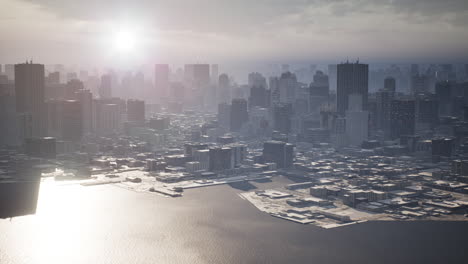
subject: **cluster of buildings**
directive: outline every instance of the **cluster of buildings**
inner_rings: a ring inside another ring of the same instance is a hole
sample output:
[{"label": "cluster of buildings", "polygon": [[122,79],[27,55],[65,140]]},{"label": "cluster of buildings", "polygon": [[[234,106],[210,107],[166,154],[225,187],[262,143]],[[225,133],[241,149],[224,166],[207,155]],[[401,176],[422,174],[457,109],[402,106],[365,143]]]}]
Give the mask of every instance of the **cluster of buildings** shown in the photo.
[{"label": "cluster of buildings", "polygon": [[[134,168],[147,171],[159,181],[171,182],[277,171],[292,176],[299,176],[311,182],[310,194],[324,200],[333,195],[349,206],[386,211],[398,207],[414,205],[432,207],[458,203],[445,199],[434,201],[426,197],[442,195],[443,191],[465,193],[466,162],[468,151],[468,71],[461,72],[452,65],[430,65],[392,66],[377,72],[361,62],[346,62],[320,69],[315,65],[306,70],[291,71],[289,65],[282,65],[281,69],[266,76],[257,72],[249,73],[246,85],[238,85],[231,76],[219,72],[218,65],[190,64],[174,71],[166,64],[155,64],[153,80],[148,80],[142,72],[119,72],[111,70],[104,73],[66,70],[62,65],[44,65],[29,62],[5,66],[5,72],[0,71],[0,147],[62,167],[72,167],[84,175],[109,170]],[[298,200],[290,203],[311,202]],[[432,170],[432,175],[423,174]]]}]

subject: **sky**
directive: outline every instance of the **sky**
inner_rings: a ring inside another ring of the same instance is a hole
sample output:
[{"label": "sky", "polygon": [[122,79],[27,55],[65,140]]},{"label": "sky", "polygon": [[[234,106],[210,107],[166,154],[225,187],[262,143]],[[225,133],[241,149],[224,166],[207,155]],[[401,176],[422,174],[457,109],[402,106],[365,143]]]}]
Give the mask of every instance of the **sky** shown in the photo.
[{"label": "sky", "polygon": [[176,63],[239,63],[243,62],[340,61],[357,58],[371,62],[387,61],[396,62],[422,61],[441,62],[459,62],[468,58],[468,4],[467,0],[301,0],[135,0],[131,1],[115,0],[0,0],[0,63],[14,63],[32,59],[48,64],[57,63],[89,65]]}]

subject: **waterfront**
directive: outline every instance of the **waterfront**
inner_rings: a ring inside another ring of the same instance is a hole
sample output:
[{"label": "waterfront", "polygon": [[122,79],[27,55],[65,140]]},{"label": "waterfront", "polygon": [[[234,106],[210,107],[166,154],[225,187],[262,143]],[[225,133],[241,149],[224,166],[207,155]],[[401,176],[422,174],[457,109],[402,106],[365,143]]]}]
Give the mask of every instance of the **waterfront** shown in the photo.
[{"label": "waterfront", "polygon": [[182,198],[174,199],[166,198],[155,194],[134,192],[110,185],[86,187],[67,183],[46,183],[42,185],[36,215],[0,221],[0,264],[30,263],[251,263],[466,263],[468,256],[465,249],[468,244],[468,222],[374,222],[327,230],[310,225],[300,225],[269,216],[242,199],[238,195],[254,185],[264,188],[286,185],[289,181],[281,178],[269,183],[234,184],[187,190]]}]

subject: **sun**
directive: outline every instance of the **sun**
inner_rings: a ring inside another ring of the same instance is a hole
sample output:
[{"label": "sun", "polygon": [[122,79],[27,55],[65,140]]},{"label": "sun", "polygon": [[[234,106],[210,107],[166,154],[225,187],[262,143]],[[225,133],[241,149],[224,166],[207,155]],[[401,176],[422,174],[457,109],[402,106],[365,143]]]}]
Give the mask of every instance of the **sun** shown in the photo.
[{"label": "sun", "polygon": [[113,40],[113,44],[116,51],[126,53],[135,51],[137,43],[137,38],[135,34],[130,31],[125,30],[124,32],[123,30],[115,33]]}]

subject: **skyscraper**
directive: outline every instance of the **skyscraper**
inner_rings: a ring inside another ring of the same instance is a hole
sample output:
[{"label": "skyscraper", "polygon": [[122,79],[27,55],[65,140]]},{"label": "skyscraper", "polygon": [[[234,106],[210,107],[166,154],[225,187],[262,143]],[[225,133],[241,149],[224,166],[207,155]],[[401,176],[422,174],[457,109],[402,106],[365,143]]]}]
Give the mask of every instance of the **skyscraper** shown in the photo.
[{"label": "skyscraper", "polygon": [[309,106],[310,104],[309,110],[312,114],[318,116],[320,112],[321,106],[328,103],[329,95],[329,80],[328,76],[321,71],[317,71],[313,78],[314,81],[310,84],[309,89]]},{"label": "skyscraper", "polygon": [[155,67],[155,91],[157,92],[150,94],[153,95],[158,98],[150,98],[153,99],[149,101],[155,102],[162,97],[165,97],[169,95],[169,65],[167,64],[156,64]]},{"label": "skyscraper", "polygon": [[62,139],[69,141],[80,141],[82,137],[83,127],[82,107],[80,102],[76,100],[66,100],[61,102],[63,106],[61,110],[62,110],[61,114],[62,118]]},{"label": "skyscraper", "polygon": [[361,95],[351,94],[349,97],[348,110],[346,110],[346,134],[350,144],[356,146],[360,146],[368,138],[369,116],[369,111],[362,111],[362,99]]},{"label": "skyscraper", "polygon": [[219,74],[219,68],[218,64],[212,64],[211,67],[211,81],[214,85],[215,84],[218,82]]},{"label": "skyscraper", "polygon": [[390,123],[390,139],[397,139],[404,135],[415,135],[415,100],[394,100],[391,102]]},{"label": "skyscraper", "polygon": [[[16,64],[14,68],[15,70],[16,107],[17,113],[25,114],[29,116],[31,122],[30,126],[32,130],[30,136],[35,137],[42,137],[46,135],[47,124],[47,120],[45,117],[46,110],[45,97],[45,87],[44,65],[40,64],[26,63],[20,64]],[[20,126],[20,130],[24,129]]]},{"label": "skyscraper", "polygon": [[80,103],[82,110],[82,121],[83,135],[86,135],[94,131],[93,120],[93,111],[94,107],[93,102],[93,98],[92,93],[88,90],[80,90],[77,94],[77,99]]},{"label": "skyscraper", "polygon": [[135,121],[144,122],[145,120],[145,102],[140,100],[133,99],[129,99],[128,101],[127,99],[127,117],[128,121]]},{"label": "skyscraper", "polygon": [[218,88],[218,102],[220,103],[225,102],[229,102],[231,101],[231,97],[230,82],[229,78],[227,74],[223,73],[224,74],[219,75]]},{"label": "skyscraper", "polygon": [[394,97],[394,93],[389,90],[385,89],[382,90],[376,93],[377,114],[376,119],[376,123],[377,128],[383,130],[384,132],[385,137],[387,138],[389,137],[390,129],[390,122],[391,102],[393,101]]},{"label": "skyscraper", "polygon": [[384,89],[391,92],[396,92],[396,82],[395,78],[391,77],[386,77],[384,81]]},{"label": "skyscraper", "polygon": [[280,104],[275,104],[273,108],[273,118],[274,130],[278,131],[281,133],[287,134],[291,132],[293,111],[292,106],[292,104],[288,103],[284,104],[282,103],[278,103]]},{"label": "skyscraper", "polygon": [[297,80],[295,75],[290,72],[286,72],[281,74],[281,76],[279,80],[279,101],[282,103],[293,103],[295,102],[298,86]]},{"label": "skyscraper", "polygon": [[340,115],[344,115],[348,109],[348,105],[349,95],[354,94],[361,95],[362,99],[362,109],[367,111],[368,107],[368,65],[359,63],[360,62],[352,63],[347,62],[337,65],[337,110]]},{"label": "skyscraper", "polygon": [[267,86],[265,77],[263,77],[260,73],[254,72],[255,73],[250,73],[248,76],[248,83],[250,91],[249,102],[249,107],[253,107],[257,106],[262,107],[268,107],[269,103],[269,94],[267,91]]},{"label": "skyscraper", "polygon": [[231,121],[230,122],[231,116],[231,105],[226,103],[220,103],[222,104],[218,104],[218,109],[217,118],[219,126],[227,129],[230,127]]},{"label": "skyscraper", "polygon": [[100,98],[104,99],[113,97],[112,96],[112,77],[110,74],[106,74],[101,76],[101,84],[99,88],[99,94]]},{"label": "skyscraper", "polygon": [[335,91],[337,90],[337,65],[335,64],[330,64],[332,65],[328,65],[328,69],[329,83],[330,90]]},{"label": "skyscraper", "polygon": [[231,111],[231,119],[230,117],[231,126],[230,124],[231,131],[238,131],[241,129],[243,124],[248,121],[247,102],[245,99],[234,99],[232,100]]}]

